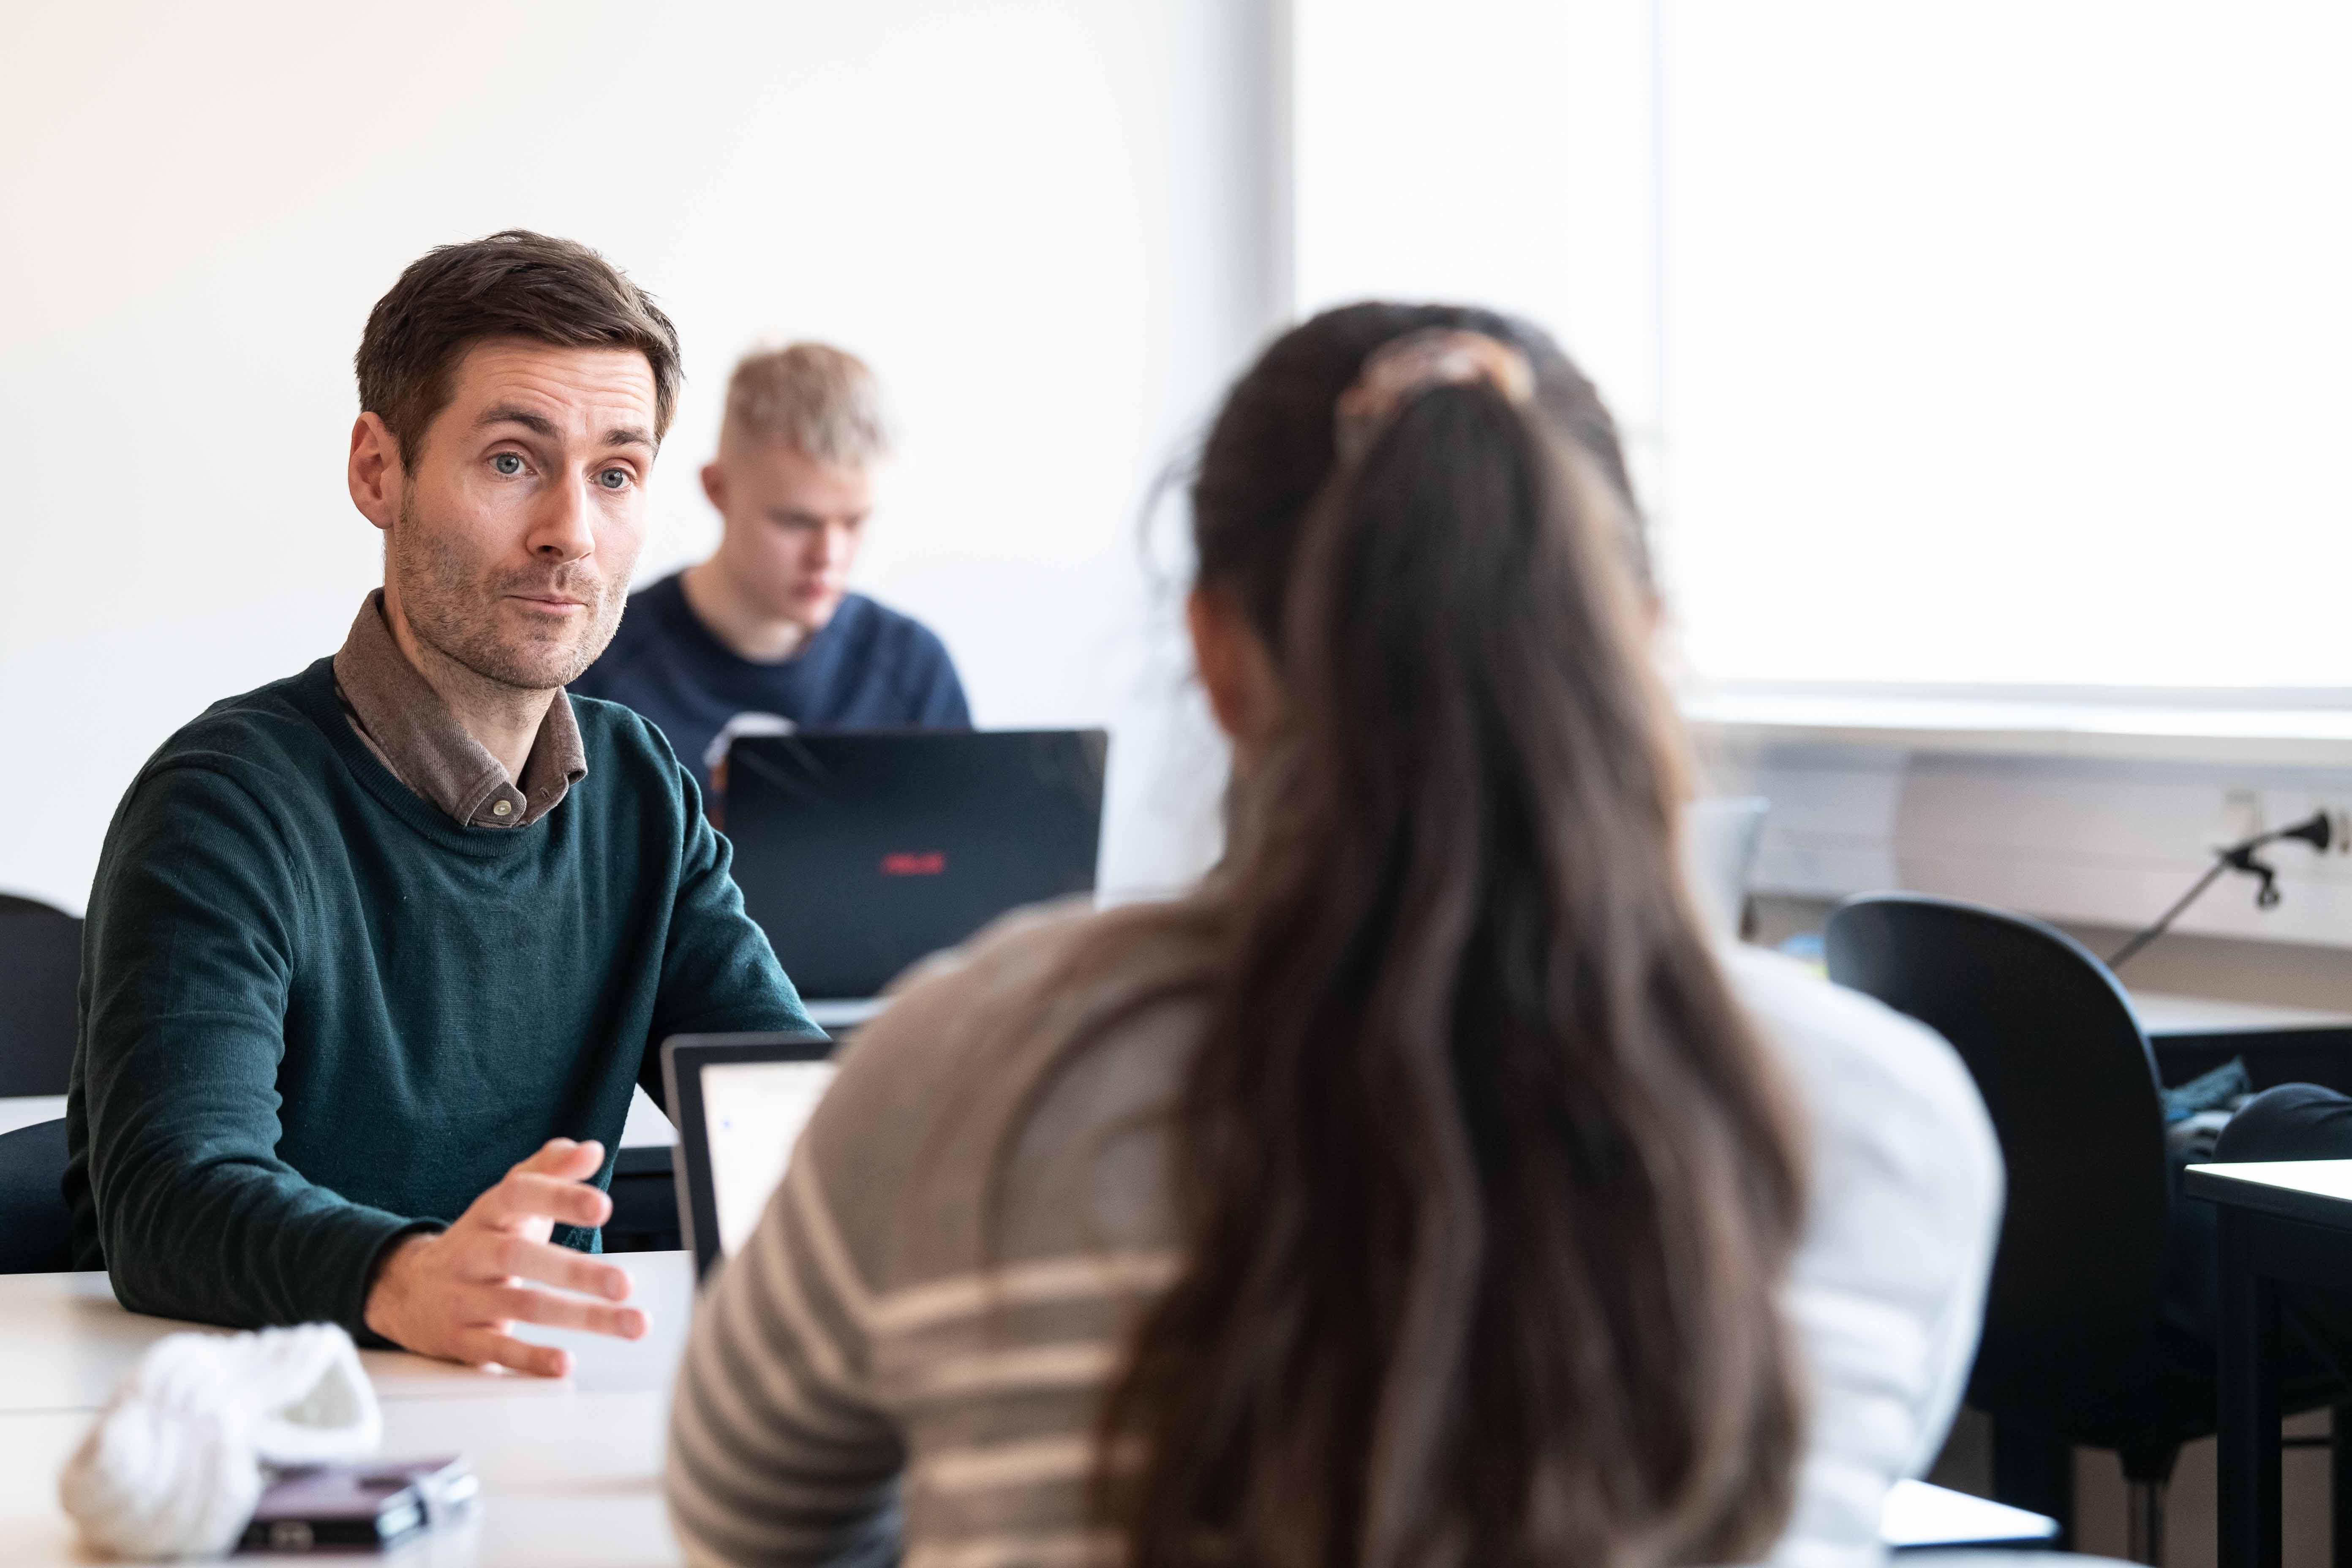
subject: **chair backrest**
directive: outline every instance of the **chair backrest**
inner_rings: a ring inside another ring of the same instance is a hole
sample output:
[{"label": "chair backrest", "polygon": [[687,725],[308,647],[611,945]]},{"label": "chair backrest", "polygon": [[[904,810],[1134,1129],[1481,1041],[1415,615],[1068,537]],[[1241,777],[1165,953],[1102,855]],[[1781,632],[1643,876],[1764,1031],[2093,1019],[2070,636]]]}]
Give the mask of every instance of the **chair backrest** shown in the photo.
[{"label": "chair backrest", "polygon": [[67,1163],[66,1122],[61,1118],[0,1134],[0,1274],[61,1271],[70,1268],[70,1214],[64,1198],[62,1184]]},{"label": "chair backrest", "polygon": [[1830,977],[1928,1025],[1951,1043],[1973,1076],[1997,1132],[2007,1168],[2007,1202],[1972,1394],[1982,1407],[1998,1409],[2110,1375],[2137,1353],[2155,1320],[2171,1199],[2158,1081],[2150,1047],[2124,994],[2103,964],[2072,939],[2040,921],[1963,902],[1906,893],[1852,898],[1832,911],[1824,937]]},{"label": "chair backrest", "polygon": [[83,921],[27,899],[0,894],[0,1098],[66,1094],[77,1030],[77,997]]}]

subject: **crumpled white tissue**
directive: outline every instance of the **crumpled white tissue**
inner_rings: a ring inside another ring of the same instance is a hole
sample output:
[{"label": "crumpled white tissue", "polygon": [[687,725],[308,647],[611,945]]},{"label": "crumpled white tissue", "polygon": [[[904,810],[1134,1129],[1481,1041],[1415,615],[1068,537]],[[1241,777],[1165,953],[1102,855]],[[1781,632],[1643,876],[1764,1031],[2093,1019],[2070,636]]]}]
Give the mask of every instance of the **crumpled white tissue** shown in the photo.
[{"label": "crumpled white tissue", "polygon": [[113,1394],[60,1477],[59,1500],[92,1543],[120,1555],[150,1559],[220,1553],[233,1545],[252,1514],[263,1486],[262,1465],[315,1463],[360,1458],[374,1450],[383,1435],[380,1407],[348,1333],[337,1324],[317,1323],[230,1335],[177,1333],[155,1342]]}]

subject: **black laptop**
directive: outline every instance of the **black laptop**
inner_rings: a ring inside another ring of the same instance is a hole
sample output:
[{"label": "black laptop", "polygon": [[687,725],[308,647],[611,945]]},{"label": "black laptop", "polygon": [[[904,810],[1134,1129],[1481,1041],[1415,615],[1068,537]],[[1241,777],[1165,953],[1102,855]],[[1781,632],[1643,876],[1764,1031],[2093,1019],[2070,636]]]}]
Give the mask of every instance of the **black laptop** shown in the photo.
[{"label": "black laptop", "polygon": [[910,731],[819,732],[736,739],[729,752],[725,821],[745,902],[803,998],[845,1001],[870,998],[911,963],[962,941],[1007,910],[1095,889],[1108,736],[1101,730],[1021,731]]}]

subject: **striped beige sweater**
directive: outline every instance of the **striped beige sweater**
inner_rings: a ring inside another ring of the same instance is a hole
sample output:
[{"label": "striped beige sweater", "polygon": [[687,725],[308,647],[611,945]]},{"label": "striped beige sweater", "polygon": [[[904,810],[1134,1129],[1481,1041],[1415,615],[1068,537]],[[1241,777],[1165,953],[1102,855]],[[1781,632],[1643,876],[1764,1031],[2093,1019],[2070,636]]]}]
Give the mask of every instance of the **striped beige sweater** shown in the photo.
[{"label": "striped beige sweater", "polygon": [[[1072,941],[1102,917],[1066,912],[1013,919],[914,982],[856,1039],[753,1238],[699,1302],[673,1408],[667,1480],[673,1522],[693,1564],[885,1561],[901,1550],[908,1568],[1115,1563],[1115,1543],[1086,1524],[1093,1412],[1136,1311],[1175,1272],[1161,1119],[1200,1027],[1196,1010],[1171,1004],[1139,1016],[1040,1089],[1040,1071],[1060,1031],[1007,1032],[1002,1021],[1025,1013]],[[1815,1426],[1781,1563],[1831,1568],[1875,1561],[1877,1511],[1890,1481],[1932,1458],[1969,1365],[1999,1205],[1999,1157],[1973,1090],[1948,1047],[1918,1026],[1769,960],[1734,958],[1733,982],[1794,1068],[1815,1121],[1816,1211],[1787,1301],[1813,1363]],[[982,1226],[998,1141],[1034,1094],[1035,1105],[1004,1165],[992,1238]],[[1104,984],[1124,985],[1181,954],[1161,952]]]}]

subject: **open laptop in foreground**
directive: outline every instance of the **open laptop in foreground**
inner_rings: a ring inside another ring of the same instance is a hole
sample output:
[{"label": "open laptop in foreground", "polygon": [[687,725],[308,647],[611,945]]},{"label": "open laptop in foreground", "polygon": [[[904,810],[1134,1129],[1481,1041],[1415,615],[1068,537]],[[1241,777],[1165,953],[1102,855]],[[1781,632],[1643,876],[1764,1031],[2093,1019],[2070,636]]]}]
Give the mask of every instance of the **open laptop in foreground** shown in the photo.
[{"label": "open laptop in foreground", "polygon": [[698,1279],[706,1278],[720,1258],[735,1253],[751,1235],[769,1198],[785,1173],[799,1135],[834,1078],[833,1042],[818,1033],[675,1036],[661,1046],[665,1089],[677,1125],[676,1194],[683,1240],[694,1256]]},{"label": "open laptop in foreground", "polygon": [[725,822],[747,910],[761,926],[818,1022],[829,1027],[859,1022],[871,999],[902,971],[934,952],[955,946],[1008,910],[1095,889],[1108,736],[1101,730],[1018,731],[916,731],[810,732],[736,739],[729,752]]}]

